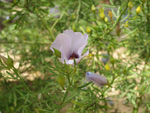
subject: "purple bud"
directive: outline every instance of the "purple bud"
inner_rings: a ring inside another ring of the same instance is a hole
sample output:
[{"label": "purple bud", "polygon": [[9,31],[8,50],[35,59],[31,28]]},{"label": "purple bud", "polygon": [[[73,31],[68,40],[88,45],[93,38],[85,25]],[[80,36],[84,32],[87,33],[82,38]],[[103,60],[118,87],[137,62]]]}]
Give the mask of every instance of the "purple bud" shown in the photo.
[{"label": "purple bud", "polygon": [[108,62],[110,57],[108,53],[104,53],[106,54],[102,54],[102,62],[105,64]]},{"label": "purple bud", "polygon": [[100,87],[108,83],[106,77],[95,73],[89,72],[87,72],[86,75],[86,80],[90,82],[92,81],[94,84]]}]

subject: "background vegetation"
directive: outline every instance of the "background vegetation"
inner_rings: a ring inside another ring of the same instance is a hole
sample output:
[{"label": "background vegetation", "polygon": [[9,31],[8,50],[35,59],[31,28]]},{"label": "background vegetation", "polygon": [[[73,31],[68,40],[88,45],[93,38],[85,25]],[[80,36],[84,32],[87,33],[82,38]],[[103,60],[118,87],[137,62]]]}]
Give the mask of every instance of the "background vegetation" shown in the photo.
[{"label": "background vegetation", "polygon": [[[119,111],[119,106],[116,107],[117,100],[121,99],[124,105],[131,108],[129,112],[137,113],[139,112],[146,113],[150,112],[150,95],[149,97],[150,89],[150,31],[150,0],[15,0],[11,1],[1,0],[0,3],[0,66],[0,112],[5,113],[64,113],[68,112],[77,113],[97,113],[102,112],[107,113],[112,112],[116,113],[125,111],[123,109]],[[90,54],[86,57],[76,66],[67,65],[60,63],[56,56],[52,52],[50,49],[52,43],[58,34],[62,33],[65,29],[71,29],[77,32],[88,33],[89,36],[88,43],[84,51],[88,49],[90,50]],[[91,83],[85,82],[85,73],[88,71],[98,73],[105,76],[110,84],[100,88]]]}]

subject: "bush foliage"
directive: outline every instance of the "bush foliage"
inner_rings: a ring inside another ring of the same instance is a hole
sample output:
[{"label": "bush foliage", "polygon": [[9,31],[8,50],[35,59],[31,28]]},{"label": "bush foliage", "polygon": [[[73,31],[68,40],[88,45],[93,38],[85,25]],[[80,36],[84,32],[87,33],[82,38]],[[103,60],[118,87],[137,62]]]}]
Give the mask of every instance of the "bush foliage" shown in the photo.
[{"label": "bush foliage", "polygon": [[[141,108],[143,113],[147,113],[150,112],[150,103],[149,99],[150,87],[150,62],[150,0],[8,0],[1,0],[0,3],[0,81],[0,112],[5,113],[64,113],[68,112],[73,113],[98,113],[102,112],[106,113],[116,108],[113,105],[117,102],[112,100],[113,98],[124,99],[124,103],[126,106],[130,105],[133,113],[138,113]],[[56,56],[50,49],[51,44],[52,44],[58,35],[67,29],[71,29],[75,32],[87,33],[89,37],[87,45],[83,52],[84,53],[89,49],[89,55],[85,57],[76,65],[69,65],[61,63]],[[85,75],[87,71],[100,74],[107,78],[108,84],[98,88],[93,82],[86,82]]]}]

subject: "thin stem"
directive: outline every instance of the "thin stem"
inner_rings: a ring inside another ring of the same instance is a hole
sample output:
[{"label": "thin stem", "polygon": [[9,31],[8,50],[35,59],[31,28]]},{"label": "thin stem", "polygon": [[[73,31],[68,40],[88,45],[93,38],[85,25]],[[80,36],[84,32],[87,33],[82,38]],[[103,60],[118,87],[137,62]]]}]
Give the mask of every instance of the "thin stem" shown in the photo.
[{"label": "thin stem", "polygon": [[70,80],[69,73],[67,73],[67,78],[70,86],[71,85],[72,85]]},{"label": "thin stem", "polygon": [[111,82],[108,86],[102,93],[101,95],[103,96],[106,91],[111,87],[112,87],[112,83],[113,84],[115,80],[118,76],[115,77],[115,75],[113,75],[113,78]]},{"label": "thin stem", "polygon": [[46,27],[50,34],[52,38],[52,41],[56,39],[55,38],[52,32],[47,23],[43,18],[42,16],[41,18],[41,16],[37,14],[37,16],[41,19],[43,23]]},{"label": "thin stem", "polygon": [[149,36],[150,28],[150,13],[149,15],[150,9],[150,1],[148,0],[147,1],[147,13],[148,11],[147,18],[147,23],[148,27],[147,25],[147,32]]},{"label": "thin stem", "polygon": [[64,103],[69,91],[70,87],[70,85],[68,85],[67,89],[62,100],[60,107],[58,109],[58,113],[60,112],[61,108],[62,108]]},{"label": "thin stem", "polygon": [[127,4],[125,8],[121,13],[117,20],[110,29],[109,31],[104,34],[104,36],[108,34],[114,29],[117,24],[121,19],[122,16],[127,9],[128,7],[129,0],[128,0]]},{"label": "thin stem", "polygon": [[81,1],[79,0],[79,3],[77,13],[77,17],[75,23],[78,21],[79,17],[80,10],[81,6]]},{"label": "thin stem", "polygon": [[56,24],[58,23],[59,19],[57,19],[54,23],[50,29],[52,31]]},{"label": "thin stem", "polygon": [[27,90],[31,92],[31,91],[26,84],[23,79],[18,73],[17,69],[14,67],[12,68],[17,77],[19,77],[21,81],[24,85]]}]

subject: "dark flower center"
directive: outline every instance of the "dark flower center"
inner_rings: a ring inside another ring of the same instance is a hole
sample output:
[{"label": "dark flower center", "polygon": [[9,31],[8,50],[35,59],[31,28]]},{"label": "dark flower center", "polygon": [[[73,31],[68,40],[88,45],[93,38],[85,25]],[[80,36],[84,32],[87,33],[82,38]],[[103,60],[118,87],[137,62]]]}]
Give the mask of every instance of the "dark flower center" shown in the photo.
[{"label": "dark flower center", "polygon": [[71,56],[70,55],[69,59],[79,58],[79,55],[74,52],[73,52]]}]

